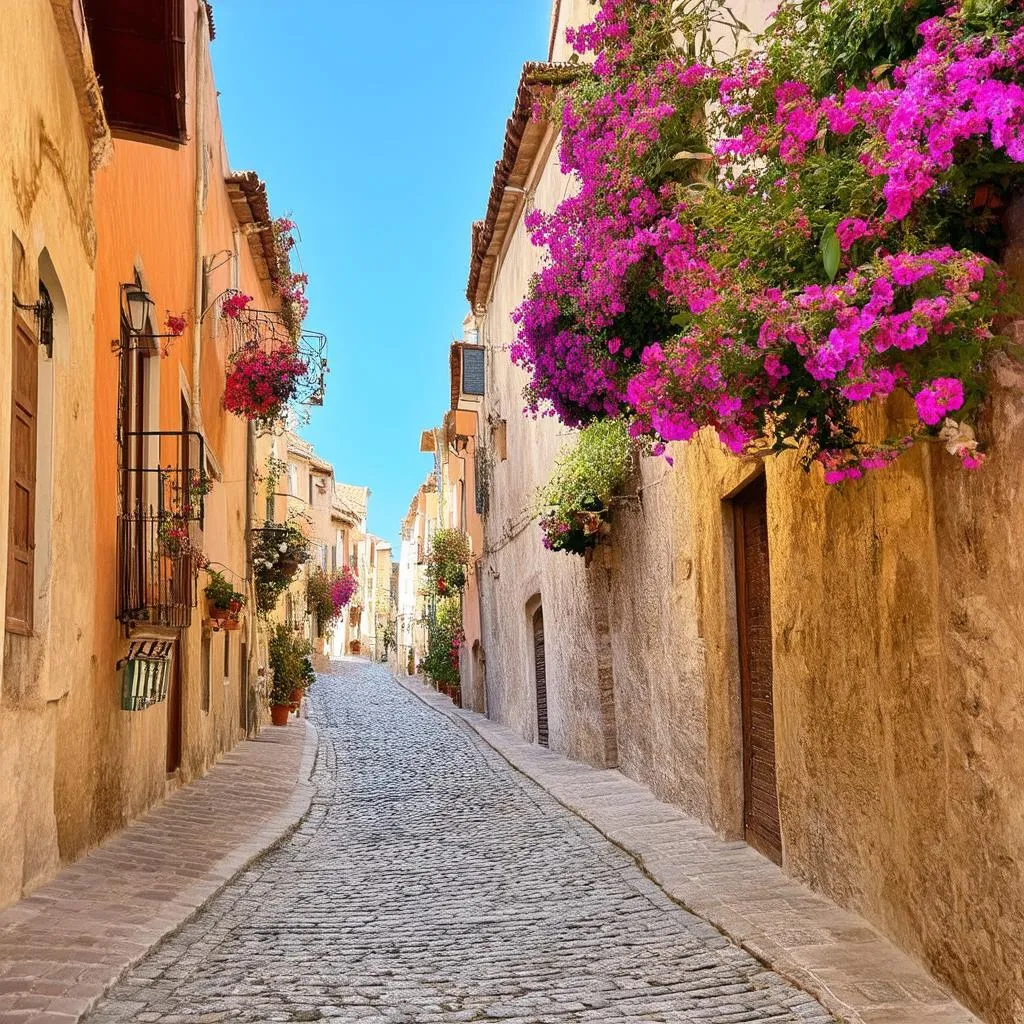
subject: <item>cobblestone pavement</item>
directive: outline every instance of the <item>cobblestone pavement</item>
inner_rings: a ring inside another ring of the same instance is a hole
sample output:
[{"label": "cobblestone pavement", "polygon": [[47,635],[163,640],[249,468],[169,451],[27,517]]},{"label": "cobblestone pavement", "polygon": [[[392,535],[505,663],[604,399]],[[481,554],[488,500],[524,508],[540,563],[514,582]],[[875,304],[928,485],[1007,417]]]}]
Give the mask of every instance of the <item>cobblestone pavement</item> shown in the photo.
[{"label": "cobblestone pavement", "polygon": [[312,811],[297,832],[233,882],[201,914],[136,968],[88,1018],[88,1024],[308,1021],[321,1020],[414,1024],[496,1020],[509,1024],[623,1021],[826,1022],[832,1019],[810,996],[793,988],[704,923],[679,908],[639,872],[632,860],[451,722],[400,689],[384,668],[349,660],[310,691],[310,714],[321,734]]}]

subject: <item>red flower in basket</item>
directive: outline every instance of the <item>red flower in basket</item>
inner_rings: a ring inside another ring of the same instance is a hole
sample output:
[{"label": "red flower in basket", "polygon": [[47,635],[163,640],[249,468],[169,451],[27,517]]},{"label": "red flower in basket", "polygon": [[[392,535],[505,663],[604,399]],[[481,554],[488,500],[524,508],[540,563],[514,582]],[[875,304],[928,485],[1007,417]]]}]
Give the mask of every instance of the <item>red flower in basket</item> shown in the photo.
[{"label": "red flower in basket", "polygon": [[290,345],[277,348],[268,353],[254,346],[245,348],[235,356],[225,383],[224,406],[228,411],[251,420],[277,419],[286,404],[294,398],[300,379],[307,373],[307,365]]}]

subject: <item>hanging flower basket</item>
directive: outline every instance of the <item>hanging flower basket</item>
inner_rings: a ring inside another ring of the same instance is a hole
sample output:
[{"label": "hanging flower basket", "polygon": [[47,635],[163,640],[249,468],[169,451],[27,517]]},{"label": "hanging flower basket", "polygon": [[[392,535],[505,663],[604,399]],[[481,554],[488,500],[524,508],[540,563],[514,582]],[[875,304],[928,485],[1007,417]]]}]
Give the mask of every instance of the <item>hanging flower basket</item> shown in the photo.
[{"label": "hanging flower basket", "polygon": [[242,349],[234,356],[226,379],[223,403],[226,410],[243,418],[263,424],[270,424],[279,419],[288,403],[295,397],[301,380],[308,370],[307,365],[293,346],[282,346],[267,352],[252,344]]}]

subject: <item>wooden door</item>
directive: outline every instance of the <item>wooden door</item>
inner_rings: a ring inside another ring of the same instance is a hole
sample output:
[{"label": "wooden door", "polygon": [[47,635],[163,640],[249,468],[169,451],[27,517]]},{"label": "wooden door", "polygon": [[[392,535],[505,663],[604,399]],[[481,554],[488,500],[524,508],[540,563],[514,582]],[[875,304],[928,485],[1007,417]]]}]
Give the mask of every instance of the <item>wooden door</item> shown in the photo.
[{"label": "wooden door", "polygon": [[776,774],[772,653],[771,599],[765,479],[760,477],[741,492],[733,502],[738,630],[742,705],[744,803],[744,825],[746,841],[777,863],[781,863],[782,849]]},{"label": "wooden door", "polygon": [[7,631],[24,635],[32,635],[35,591],[34,580],[35,522],[38,377],[38,343],[34,333],[20,316],[15,314],[13,342],[8,552],[8,568],[5,623]]},{"label": "wooden door", "polygon": [[246,641],[242,640],[240,646],[240,653],[239,724],[244,734],[248,735],[248,700],[249,678],[249,668],[248,645]]},{"label": "wooden door", "polygon": [[181,664],[182,638],[179,634],[179,640],[173,645],[172,650],[167,702],[166,770],[168,774],[174,773],[181,765],[182,736],[182,687]]},{"label": "wooden door", "polygon": [[533,630],[537,715],[537,742],[543,746],[548,746],[549,742],[547,695],[546,682],[546,665],[544,641],[544,626],[542,609],[538,609],[535,613],[533,619]]}]

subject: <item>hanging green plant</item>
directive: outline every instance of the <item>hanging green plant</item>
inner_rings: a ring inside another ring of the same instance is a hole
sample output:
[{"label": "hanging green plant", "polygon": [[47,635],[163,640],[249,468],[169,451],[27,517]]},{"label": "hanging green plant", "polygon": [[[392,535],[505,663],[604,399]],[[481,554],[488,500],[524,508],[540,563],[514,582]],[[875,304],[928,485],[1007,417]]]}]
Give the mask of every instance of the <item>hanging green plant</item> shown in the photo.
[{"label": "hanging green plant", "polygon": [[466,586],[467,572],[471,559],[471,547],[469,537],[464,531],[453,528],[442,528],[435,532],[431,540],[431,550],[428,562],[427,573],[428,585],[431,593],[444,597],[458,594]]},{"label": "hanging green plant", "polygon": [[628,480],[631,464],[631,444],[626,424],[620,420],[598,420],[581,431],[575,445],[557,460],[554,472],[548,483],[538,491],[536,503],[545,548],[583,556],[598,543],[599,538],[610,530],[609,503],[613,497],[622,493]]}]

